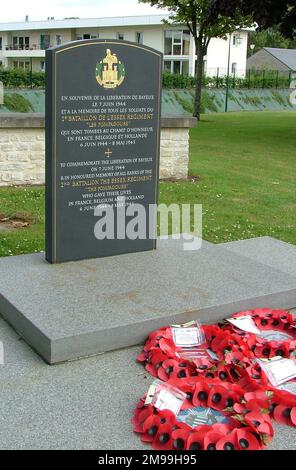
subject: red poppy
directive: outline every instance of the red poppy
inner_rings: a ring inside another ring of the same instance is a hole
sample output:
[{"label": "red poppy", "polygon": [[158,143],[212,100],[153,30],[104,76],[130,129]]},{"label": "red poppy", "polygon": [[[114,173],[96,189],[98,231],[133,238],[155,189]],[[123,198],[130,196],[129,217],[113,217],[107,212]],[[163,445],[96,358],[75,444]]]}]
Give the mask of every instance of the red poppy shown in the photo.
[{"label": "red poppy", "polygon": [[224,364],[221,362],[217,364],[217,376],[221,382],[231,382],[233,378],[232,378],[229,365]]},{"label": "red poppy", "polygon": [[151,405],[145,406],[144,407],[143,402],[139,402],[141,403],[141,407],[138,406],[135,410],[132,418],[131,421],[134,427],[135,432],[142,433],[143,431],[143,427],[145,422],[149,416],[153,415],[153,408]]},{"label": "red poppy", "polygon": [[137,362],[143,363],[141,362],[146,362],[147,358],[147,355],[145,351],[144,350],[137,356],[137,360],[136,358]]},{"label": "red poppy", "polygon": [[247,403],[252,400],[261,400],[267,403],[268,399],[268,396],[265,390],[253,390],[255,391],[245,393],[245,396],[244,396]]},{"label": "red poppy", "polygon": [[273,436],[273,429],[272,424],[268,415],[266,414],[262,414],[253,410],[245,415],[245,421],[249,426],[251,428],[257,433],[259,434],[261,433],[265,434],[269,436]]},{"label": "red poppy", "polygon": [[237,440],[234,431],[232,431],[232,432],[220,438],[216,444],[216,449],[219,450],[237,450]]},{"label": "red poppy", "polygon": [[151,444],[154,449],[157,450],[161,451],[166,450],[171,450],[173,446],[172,431],[172,426],[168,424],[164,424],[159,430]]},{"label": "red poppy", "polygon": [[172,339],[164,338],[163,338],[159,341],[159,345],[161,349],[167,356],[172,358],[175,357],[176,351],[178,351],[182,349],[177,347],[176,346],[173,340]]},{"label": "red poppy", "polygon": [[180,379],[185,378],[190,376],[190,369],[188,366],[188,362],[175,359],[168,359],[163,362],[161,367],[158,370],[158,376],[161,380],[166,381],[174,379]]},{"label": "red poppy", "polygon": [[245,405],[246,409],[250,411],[260,412],[262,414],[269,414],[269,406],[268,401],[267,399],[263,400],[261,400],[257,398],[253,398],[253,399],[248,400],[246,404]]},{"label": "red poppy", "polygon": [[187,442],[190,434],[190,430],[189,428],[187,429],[177,429],[172,432],[172,436],[173,450],[179,450],[177,451],[185,450],[187,447]]},{"label": "red poppy", "polygon": [[207,425],[203,425],[203,426],[198,427],[195,431],[190,434],[187,440],[187,446],[186,450],[195,450],[193,451],[200,450],[204,450],[204,439],[208,432],[212,431],[212,427]]},{"label": "red poppy", "polygon": [[159,414],[155,414],[151,415],[147,418],[143,424],[143,432],[140,439],[144,442],[152,442],[155,438],[158,432],[161,433],[165,425],[169,425],[171,426],[175,419],[173,413],[168,410],[164,410]]},{"label": "red poppy", "polygon": [[237,363],[243,363],[245,359],[245,357],[242,353],[238,352],[234,352],[230,351],[231,352],[226,353],[224,358],[226,363],[228,364]]},{"label": "red poppy", "polygon": [[276,421],[281,424],[289,425],[290,426],[296,426],[296,407],[290,407],[289,405],[285,405],[281,404],[276,406],[273,411],[273,416],[275,420]]},{"label": "red poppy", "polygon": [[196,358],[192,360],[192,361],[198,370],[199,372],[211,368],[213,365],[213,361],[208,357],[199,357],[201,358]]},{"label": "red poppy", "polygon": [[250,357],[254,356],[253,352],[258,341],[258,339],[255,334],[251,334],[251,333],[246,336],[246,343],[248,348],[249,348],[251,355]]},{"label": "red poppy", "polygon": [[151,375],[155,377],[158,377],[158,370],[162,368],[163,362],[167,360],[167,356],[163,353],[161,351],[157,350],[154,354],[150,354],[150,359],[146,364],[145,368],[150,374]]},{"label": "red poppy", "polygon": [[160,431],[163,426],[165,424],[161,422],[161,417],[157,414],[153,414],[148,417],[143,424],[143,431],[141,435],[141,440],[144,442],[152,442],[154,439],[159,429]]},{"label": "red poppy", "polygon": [[267,342],[263,343],[265,344],[256,345],[254,352],[254,355],[259,358],[269,358],[273,356],[272,349],[270,346],[271,345]]},{"label": "red poppy", "polygon": [[221,439],[225,437],[225,433],[222,432],[224,431],[218,430],[214,430],[207,433],[204,438],[204,449],[207,450],[217,450],[217,444],[219,441]]},{"label": "red poppy", "polygon": [[262,447],[258,440],[254,435],[252,429],[248,428],[241,428],[235,430],[237,446],[238,450],[260,450]]},{"label": "red poppy", "polygon": [[288,358],[290,357],[290,353],[291,343],[288,341],[286,341],[282,343],[278,341],[270,341],[268,344],[271,350],[270,357],[279,356],[283,357]]},{"label": "red poppy", "polygon": [[224,410],[224,409],[229,407],[233,407],[234,404],[236,400],[236,394],[232,391],[225,385],[225,387],[221,385],[216,385],[211,388],[208,399],[208,406],[214,409],[219,410]]},{"label": "red poppy", "polygon": [[208,400],[210,391],[210,387],[209,386],[206,382],[205,380],[201,380],[195,384],[194,391],[192,401],[193,405],[197,407],[197,406],[204,407],[208,406]]},{"label": "red poppy", "polygon": [[226,350],[230,350],[230,345],[229,343],[231,338],[231,334],[229,331],[221,330],[220,331],[211,342],[210,344],[210,348],[217,354],[220,360],[225,358],[224,357],[224,351]]}]

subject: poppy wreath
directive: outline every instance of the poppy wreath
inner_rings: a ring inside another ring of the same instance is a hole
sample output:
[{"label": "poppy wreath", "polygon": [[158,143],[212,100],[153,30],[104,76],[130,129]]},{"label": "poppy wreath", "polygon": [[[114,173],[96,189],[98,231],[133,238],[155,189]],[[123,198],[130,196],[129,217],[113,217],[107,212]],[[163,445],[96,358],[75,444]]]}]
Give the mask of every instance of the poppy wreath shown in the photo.
[{"label": "poppy wreath", "polygon": [[[245,395],[246,400],[250,400],[254,399],[267,401],[268,406],[267,407],[271,417],[278,423],[296,427],[296,394],[292,393],[284,389],[272,387],[263,373],[262,375],[259,364],[254,364],[249,368],[252,370],[245,369],[242,377],[238,383],[246,392]],[[288,383],[290,383],[296,386],[296,378]]]},{"label": "poppy wreath", "polygon": [[261,450],[269,443],[273,436],[273,428],[268,412],[268,399],[256,396],[247,398],[243,389],[236,384],[222,384],[218,379],[208,380],[202,377],[194,377],[187,379],[173,379],[168,382],[186,393],[187,398],[183,404],[182,410],[195,407],[210,408],[218,411],[228,418],[226,423],[204,424],[192,427],[184,422],[180,422],[170,410],[159,410],[150,404],[145,406],[145,397],[141,399],[135,410],[131,421],[135,432],[140,434],[141,440],[146,443],[150,443],[154,450]]},{"label": "poppy wreath", "polygon": [[289,359],[295,352],[296,344],[296,317],[284,310],[273,310],[266,308],[264,309],[259,309],[251,310],[234,314],[232,318],[247,316],[251,317],[259,330],[263,332],[266,331],[271,330],[288,335],[290,338],[279,340],[270,341],[254,334],[242,331],[237,328],[228,322],[220,325],[225,331],[230,331],[234,336],[234,340],[238,335],[253,354],[254,357],[263,358],[271,358],[275,356],[281,356]]},{"label": "poppy wreath", "polygon": [[207,348],[214,352],[217,356],[218,360],[214,360],[209,358],[187,359],[180,358],[178,353],[182,351],[182,348],[178,348],[175,344],[173,340],[171,327],[164,327],[151,333],[148,338],[137,360],[144,365],[149,374],[166,382],[173,379],[184,379],[196,376],[204,376],[209,379],[217,378],[224,382],[237,382],[241,377],[241,370],[251,365],[251,360],[254,356],[247,343],[241,336],[226,329],[222,329],[217,325],[203,325]]}]

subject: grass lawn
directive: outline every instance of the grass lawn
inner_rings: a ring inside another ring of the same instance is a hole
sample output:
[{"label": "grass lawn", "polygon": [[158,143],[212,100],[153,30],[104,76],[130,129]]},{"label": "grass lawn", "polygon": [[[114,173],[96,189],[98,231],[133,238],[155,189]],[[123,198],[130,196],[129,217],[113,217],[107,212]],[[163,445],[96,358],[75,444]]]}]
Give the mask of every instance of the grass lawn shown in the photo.
[{"label": "grass lawn", "polygon": [[[191,131],[190,174],[199,177],[199,181],[168,183],[160,183],[160,202],[168,204],[175,203],[194,203],[203,204],[203,238],[216,243],[267,235],[296,244],[296,112],[253,112],[203,115],[201,123]],[[20,217],[31,222],[27,228],[0,231],[0,256],[44,250],[44,215],[43,210],[44,188],[35,188],[16,188],[0,189],[0,216]]]}]

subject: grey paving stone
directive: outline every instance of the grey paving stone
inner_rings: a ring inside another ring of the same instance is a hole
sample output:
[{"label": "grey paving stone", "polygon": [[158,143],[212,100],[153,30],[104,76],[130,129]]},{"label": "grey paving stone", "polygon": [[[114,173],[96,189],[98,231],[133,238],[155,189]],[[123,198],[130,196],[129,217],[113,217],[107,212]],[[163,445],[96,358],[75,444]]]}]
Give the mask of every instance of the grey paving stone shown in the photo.
[{"label": "grey paving stone", "polygon": [[[137,436],[133,432],[130,419],[139,398],[145,393],[153,378],[145,374],[143,367],[134,361],[140,349],[135,347],[81,360],[53,366],[49,366],[27,346],[7,324],[4,320],[0,318],[0,341],[4,343],[5,365],[0,366],[0,390],[1,402],[0,425],[0,449],[85,449],[106,450],[149,449],[149,446],[142,444]],[[296,430],[283,426],[275,426],[276,434],[269,449],[295,449]]]},{"label": "grey paving stone", "polygon": [[0,312],[9,322],[48,363],[56,363],[141,343],[149,332],[165,324],[188,321],[198,317],[205,323],[216,321],[232,313],[243,309],[266,306],[287,308],[296,306],[296,279],[271,268],[225,249],[205,242],[199,251],[183,251],[183,240],[160,240],[158,251],[132,254],[108,258],[56,265],[46,263],[42,254],[9,257],[0,259]]},{"label": "grey paving stone", "polygon": [[244,256],[248,258],[262,263],[266,265],[296,277],[296,246],[270,237],[257,237],[259,238],[254,238],[221,244],[220,246],[225,248],[236,254]]}]

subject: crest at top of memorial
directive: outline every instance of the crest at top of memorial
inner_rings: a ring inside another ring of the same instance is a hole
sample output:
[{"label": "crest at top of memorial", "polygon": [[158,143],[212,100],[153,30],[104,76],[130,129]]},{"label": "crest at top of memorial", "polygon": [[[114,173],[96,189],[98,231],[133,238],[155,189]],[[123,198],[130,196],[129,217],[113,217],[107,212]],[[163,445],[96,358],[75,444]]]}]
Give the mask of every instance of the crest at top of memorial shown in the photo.
[{"label": "crest at top of memorial", "polygon": [[119,86],[124,81],[125,75],[125,70],[124,65],[120,62],[115,54],[111,53],[111,49],[107,49],[106,53],[106,57],[97,64],[96,69],[96,78],[98,83],[105,88],[115,88]]},{"label": "crest at top of memorial", "polygon": [[162,55],[159,51],[134,43],[112,40],[85,40],[68,43],[46,51],[46,259],[52,263],[80,260],[156,249],[156,217],[158,189],[160,133],[160,100],[162,72]]}]

